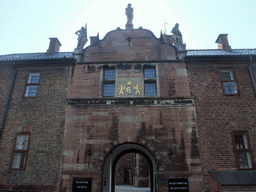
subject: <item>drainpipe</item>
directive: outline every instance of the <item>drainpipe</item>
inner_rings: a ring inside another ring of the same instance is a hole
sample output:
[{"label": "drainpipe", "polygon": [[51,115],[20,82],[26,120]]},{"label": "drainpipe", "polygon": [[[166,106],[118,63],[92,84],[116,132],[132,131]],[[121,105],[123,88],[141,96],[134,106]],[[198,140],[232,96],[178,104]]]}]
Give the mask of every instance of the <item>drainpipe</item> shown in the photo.
[{"label": "drainpipe", "polygon": [[14,85],[16,77],[17,71],[17,69],[15,67],[15,60],[13,63],[14,73],[11,86],[8,98],[5,109],[4,114],[1,125],[0,126],[0,139],[1,139],[4,128],[4,126],[6,119],[10,104],[10,101],[13,90]]},{"label": "drainpipe", "polygon": [[249,58],[249,65],[248,66],[249,72],[251,79],[254,91],[254,95],[256,98],[256,90],[255,83],[253,75],[251,68],[252,58],[252,57],[251,55]]}]

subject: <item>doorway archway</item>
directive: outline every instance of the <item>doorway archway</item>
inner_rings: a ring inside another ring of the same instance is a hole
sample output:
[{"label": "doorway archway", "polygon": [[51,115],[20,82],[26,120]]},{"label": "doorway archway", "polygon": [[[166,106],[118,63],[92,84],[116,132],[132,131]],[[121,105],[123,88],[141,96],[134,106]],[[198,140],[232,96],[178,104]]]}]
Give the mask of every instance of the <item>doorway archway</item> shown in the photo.
[{"label": "doorway archway", "polygon": [[132,143],[126,143],[118,146],[111,151],[108,155],[104,163],[103,170],[103,176],[102,191],[105,192],[114,192],[115,190],[115,181],[114,183],[115,177],[115,168],[118,161],[122,156],[128,153],[137,153],[143,156],[147,159],[150,169],[150,179],[151,183],[150,184],[151,188],[151,192],[158,192],[158,169],[156,161],[154,157],[148,149],[138,144]]}]

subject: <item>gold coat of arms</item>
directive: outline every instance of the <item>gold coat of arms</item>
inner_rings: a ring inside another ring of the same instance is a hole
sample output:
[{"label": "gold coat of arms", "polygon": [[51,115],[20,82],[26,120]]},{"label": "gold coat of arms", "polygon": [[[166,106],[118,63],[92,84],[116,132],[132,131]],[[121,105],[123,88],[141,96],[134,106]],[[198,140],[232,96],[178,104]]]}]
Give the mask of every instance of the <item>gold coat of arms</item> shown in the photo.
[{"label": "gold coat of arms", "polygon": [[119,85],[119,89],[118,87],[119,92],[119,96],[125,95],[129,94],[127,95],[139,95],[141,94],[140,90],[141,91],[140,85],[138,84],[135,86],[132,85],[132,82],[128,81],[126,86],[124,85]]}]

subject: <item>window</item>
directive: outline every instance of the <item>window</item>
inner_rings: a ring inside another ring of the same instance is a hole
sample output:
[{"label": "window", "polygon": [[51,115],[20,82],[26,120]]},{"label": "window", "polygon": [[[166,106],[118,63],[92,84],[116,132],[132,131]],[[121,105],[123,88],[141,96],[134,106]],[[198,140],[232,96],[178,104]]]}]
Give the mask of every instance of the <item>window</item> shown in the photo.
[{"label": "window", "polygon": [[145,96],[155,96],[156,94],[156,82],[148,82],[146,80],[144,85],[145,87]]},{"label": "window", "polygon": [[149,67],[144,67],[144,78],[156,78],[155,67],[153,66]]},{"label": "window", "polygon": [[114,96],[115,92],[115,84],[112,82],[105,82],[104,85],[104,92],[103,96]]},{"label": "window", "polygon": [[155,66],[144,66],[144,95],[147,96],[155,96],[157,95],[156,78],[156,73]]},{"label": "window", "polygon": [[21,133],[17,135],[16,135],[14,148],[13,151],[12,161],[11,165],[11,169],[25,169],[26,162],[28,151],[28,147],[30,134],[28,133]]},{"label": "window", "polygon": [[225,96],[226,95],[238,94],[238,91],[237,84],[234,78],[233,70],[231,69],[221,69],[221,79],[224,92]]},{"label": "window", "polygon": [[234,149],[237,160],[239,170],[240,169],[251,169],[252,167],[252,163],[251,152],[248,141],[248,137],[246,133],[247,132],[241,132],[237,133],[234,133],[233,135],[234,145]]},{"label": "window", "polygon": [[103,74],[103,96],[111,97],[115,96],[115,68],[105,68]]},{"label": "window", "polygon": [[25,96],[26,97],[36,97],[39,83],[40,73],[29,73],[29,77],[26,85]]}]

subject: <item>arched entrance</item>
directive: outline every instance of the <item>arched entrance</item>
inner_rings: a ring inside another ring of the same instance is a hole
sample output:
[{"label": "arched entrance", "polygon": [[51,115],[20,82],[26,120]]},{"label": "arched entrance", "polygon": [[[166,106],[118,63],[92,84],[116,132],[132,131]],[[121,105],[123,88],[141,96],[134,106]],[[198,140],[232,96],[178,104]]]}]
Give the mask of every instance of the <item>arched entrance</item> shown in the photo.
[{"label": "arched entrance", "polygon": [[114,181],[115,177],[115,168],[118,161],[122,156],[128,153],[137,153],[145,157],[147,160],[149,164],[150,170],[151,192],[158,192],[158,170],[156,162],[154,157],[148,149],[140,145],[132,143],[126,143],[121,145],[120,145],[111,151],[108,155],[104,163],[103,172],[103,176],[102,191],[105,192],[114,192],[115,190],[115,185]]}]

